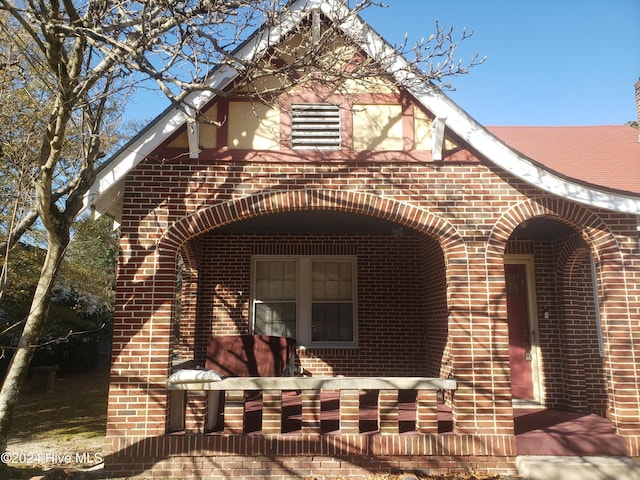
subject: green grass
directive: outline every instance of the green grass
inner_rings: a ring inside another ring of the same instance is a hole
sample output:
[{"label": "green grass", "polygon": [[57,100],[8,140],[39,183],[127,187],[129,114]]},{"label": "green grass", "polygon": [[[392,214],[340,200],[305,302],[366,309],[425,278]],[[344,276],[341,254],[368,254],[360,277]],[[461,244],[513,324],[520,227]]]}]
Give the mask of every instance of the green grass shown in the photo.
[{"label": "green grass", "polygon": [[[24,385],[15,411],[12,430],[9,439],[9,451],[30,453],[45,452],[65,453],[74,452],[94,452],[99,451],[106,429],[106,421],[108,382],[108,369],[101,369],[82,373],[59,375],[55,383],[54,391],[46,392],[31,392],[29,380]],[[0,478],[16,480],[30,479],[34,476],[48,474],[47,478],[82,479],[95,477],[83,472],[67,473],[61,470],[55,471],[39,465],[14,465],[0,472]]]},{"label": "green grass", "polygon": [[71,375],[61,375],[56,380],[54,392],[33,393],[29,391],[29,382],[25,385],[16,409],[10,439],[22,441],[51,441],[100,438],[104,437],[106,426],[107,394],[108,388],[108,370],[103,369]]}]

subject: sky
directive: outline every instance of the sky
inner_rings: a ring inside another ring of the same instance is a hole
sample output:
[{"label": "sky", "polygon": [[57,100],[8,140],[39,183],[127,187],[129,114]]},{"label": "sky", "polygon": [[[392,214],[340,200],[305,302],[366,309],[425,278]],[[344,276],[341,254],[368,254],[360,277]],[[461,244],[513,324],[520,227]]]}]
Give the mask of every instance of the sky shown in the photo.
[{"label": "sky", "polygon": [[402,42],[405,31],[413,41],[428,36],[435,30],[435,20],[459,33],[465,28],[475,33],[460,46],[459,56],[468,61],[476,51],[487,59],[483,64],[472,69],[469,74],[452,80],[455,91],[446,93],[460,106],[483,125],[589,125],[622,124],[637,119],[634,85],[640,77],[640,0],[384,0],[389,8],[368,10],[362,17],[390,43]]},{"label": "sky", "polygon": [[[460,58],[468,61],[476,53],[487,58],[484,63],[471,69],[469,74],[452,79],[454,90],[446,92],[457,104],[478,121],[486,126],[507,125],[602,125],[623,124],[637,119],[634,85],[640,77],[640,0],[385,0],[386,8],[371,7],[361,15],[376,31],[392,44],[402,43],[406,35],[413,42],[434,32],[436,19],[442,27],[454,27],[454,32],[473,31],[473,36],[463,42],[457,51]],[[166,104],[153,98],[140,100],[139,106],[131,105],[133,117],[151,118],[160,113]]]}]

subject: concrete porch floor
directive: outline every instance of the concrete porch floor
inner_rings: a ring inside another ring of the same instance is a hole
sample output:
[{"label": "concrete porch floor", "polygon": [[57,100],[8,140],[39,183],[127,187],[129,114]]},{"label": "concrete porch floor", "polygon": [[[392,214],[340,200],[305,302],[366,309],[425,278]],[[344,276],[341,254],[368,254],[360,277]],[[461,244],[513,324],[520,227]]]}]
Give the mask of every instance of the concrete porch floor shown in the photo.
[{"label": "concrete porch floor", "polygon": [[[514,408],[514,424],[516,439],[517,455],[578,456],[626,456],[625,439],[615,433],[610,421],[593,414],[578,413],[542,408]],[[301,396],[293,393],[284,395],[282,430],[284,434],[298,434],[301,427]],[[338,433],[339,428],[339,399],[337,393],[323,392],[322,397],[321,428],[324,434]],[[378,430],[377,421],[376,392],[368,392],[360,397],[360,433],[365,434],[375,434]],[[411,397],[411,392],[401,392],[399,400],[399,429],[401,434],[411,434],[415,427],[415,397]],[[261,399],[257,398],[246,402],[245,413],[247,434],[260,434],[262,406]],[[442,404],[438,406],[438,430],[440,435],[452,435],[452,419],[451,410]]]},{"label": "concrete porch floor", "polygon": [[594,414],[578,413],[549,409],[520,409],[514,408],[514,424],[516,436],[517,455],[585,456],[599,455],[614,456],[626,456],[626,450],[624,438],[616,434],[610,421]]}]

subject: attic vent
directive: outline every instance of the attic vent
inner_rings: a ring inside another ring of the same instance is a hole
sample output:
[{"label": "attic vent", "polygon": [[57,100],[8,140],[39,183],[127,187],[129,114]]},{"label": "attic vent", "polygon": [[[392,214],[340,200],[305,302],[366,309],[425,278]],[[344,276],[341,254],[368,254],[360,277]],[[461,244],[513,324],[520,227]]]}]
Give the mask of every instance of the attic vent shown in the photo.
[{"label": "attic vent", "polygon": [[291,127],[292,149],[340,149],[340,114],[338,106],[329,104],[296,104],[291,106]]}]

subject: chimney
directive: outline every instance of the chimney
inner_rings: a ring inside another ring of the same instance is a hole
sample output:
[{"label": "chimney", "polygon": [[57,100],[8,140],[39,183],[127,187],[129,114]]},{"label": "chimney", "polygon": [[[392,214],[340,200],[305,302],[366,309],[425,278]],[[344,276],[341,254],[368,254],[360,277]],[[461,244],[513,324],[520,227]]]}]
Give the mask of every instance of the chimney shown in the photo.
[{"label": "chimney", "polygon": [[639,80],[634,84],[635,90],[635,94],[636,106],[638,121],[640,124],[640,77]]}]

